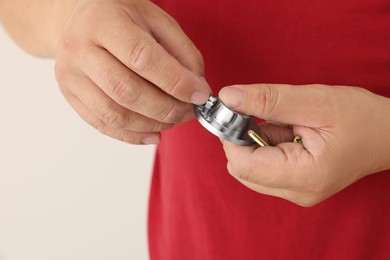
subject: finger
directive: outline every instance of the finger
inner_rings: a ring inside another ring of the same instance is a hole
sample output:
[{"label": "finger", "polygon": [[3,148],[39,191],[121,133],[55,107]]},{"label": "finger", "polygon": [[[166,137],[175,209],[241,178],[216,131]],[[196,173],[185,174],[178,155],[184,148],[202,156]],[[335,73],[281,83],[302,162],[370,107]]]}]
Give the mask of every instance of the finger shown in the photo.
[{"label": "finger", "polygon": [[96,40],[101,46],[105,48],[130,69],[142,77],[159,87],[165,92],[184,102],[199,104],[205,103],[210,95],[211,91],[206,81],[200,75],[196,75],[186,68],[181,65],[178,60],[172,56],[146,32],[132,22],[128,16],[112,17],[111,23],[106,24],[102,24],[102,29]]},{"label": "finger", "polygon": [[294,134],[292,129],[287,127],[282,126],[267,122],[259,124],[260,134],[266,141],[269,145],[274,146],[280,143],[287,142],[292,142],[294,137]]},{"label": "finger", "polygon": [[125,66],[109,53],[105,50],[98,47],[91,47],[84,51],[89,58],[80,60],[79,69],[84,71],[94,82],[98,86],[112,99],[125,108],[161,122],[172,123],[185,122],[193,118],[192,106],[176,99],[162,91],[154,85],[140,77]]},{"label": "finger", "polygon": [[332,87],[326,87],[318,85],[310,85],[298,86],[275,84],[257,84],[248,86],[239,85],[225,88],[221,90],[219,94],[222,101],[228,106],[244,114],[250,114],[266,120],[276,121],[286,124],[292,124],[313,127],[321,127],[331,125],[335,112],[333,96],[331,92]]},{"label": "finger", "polygon": [[89,124],[95,128],[100,132],[115,139],[128,143],[133,144],[158,144],[161,137],[159,133],[137,133],[124,129],[114,128],[108,125],[87,108],[77,97],[73,96],[66,96],[67,100],[84,121],[85,121]]},{"label": "finger", "polygon": [[233,166],[229,161],[227,164],[227,169],[231,176],[245,186],[256,192],[266,195],[275,196],[273,197],[287,198],[290,191],[286,190],[287,189],[272,188],[260,185],[260,184],[255,183],[239,178],[234,174],[236,171]]},{"label": "finger", "polygon": [[69,89],[77,98],[83,102],[86,107],[107,125],[114,128],[131,130],[137,132],[158,132],[170,128],[172,124],[161,123],[161,122],[151,119],[126,109],[116,103],[101,91],[99,87],[94,84],[90,79],[84,76],[73,76],[68,82]]},{"label": "finger", "polygon": [[[266,187],[255,183],[238,178],[233,174],[231,174],[235,179],[248,188],[258,193],[265,195],[276,197],[287,200],[295,204],[305,207],[312,206],[318,203],[324,199],[318,198],[314,195],[303,191],[296,191],[289,189],[283,189]],[[228,162],[227,166],[229,173],[235,171],[229,162]]]},{"label": "finger", "polygon": [[284,199],[289,200],[291,201],[290,197],[293,197],[294,192],[286,189],[272,188],[260,185],[259,184],[248,181],[242,179],[237,177],[234,173],[235,171],[232,165],[228,161],[227,168],[229,172],[232,176],[234,178],[243,185],[248,188],[256,192],[261,194],[280,198]]},{"label": "finger", "polygon": [[233,174],[238,178],[261,185],[266,187],[296,190],[305,187],[307,179],[305,173],[311,172],[313,163],[313,157],[304,148],[302,144],[296,143],[282,143],[274,147],[260,147],[262,148],[240,146],[224,141],[223,145],[225,152],[227,158],[234,170]]},{"label": "finger", "polygon": [[310,194],[303,192],[297,192],[285,189],[268,188],[251,182],[236,178],[239,182],[248,188],[258,193],[269,196],[276,197],[286,200],[298,205],[305,207],[312,206],[316,204],[320,201],[314,197]]},{"label": "finger", "polygon": [[[158,7],[153,4],[153,8],[149,9],[153,12],[147,12],[144,17],[151,32],[159,44],[163,46],[165,50],[179,61],[182,65],[196,74],[197,75],[204,76],[204,63],[203,58],[200,52],[189,38],[183,31],[178,23],[169,15]],[[156,19],[147,19],[147,17],[153,17]]]}]

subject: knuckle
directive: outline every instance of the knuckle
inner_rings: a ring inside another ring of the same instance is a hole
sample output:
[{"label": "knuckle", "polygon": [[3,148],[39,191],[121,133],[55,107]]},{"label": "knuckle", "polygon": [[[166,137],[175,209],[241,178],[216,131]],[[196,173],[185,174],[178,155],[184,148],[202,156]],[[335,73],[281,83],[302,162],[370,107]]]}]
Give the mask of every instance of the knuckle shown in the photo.
[{"label": "knuckle", "polygon": [[154,122],[152,124],[151,130],[149,131],[154,132],[158,132],[166,129],[170,126],[168,126],[158,121],[154,120]]},{"label": "knuckle", "polygon": [[101,133],[105,134],[107,132],[107,128],[103,121],[99,119],[95,119],[95,120],[91,122],[91,126],[95,128],[95,129]]},{"label": "knuckle", "polygon": [[257,95],[252,95],[252,98],[254,98],[253,103],[255,104],[259,104],[260,102],[260,111],[265,115],[270,115],[270,116],[274,115],[275,109],[277,107],[279,99],[279,92],[277,88],[268,84],[264,84],[262,85],[261,85],[257,92],[256,91]]},{"label": "knuckle", "polygon": [[175,104],[170,104],[168,107],[163,109],[157,116],[158,120],[165,123],[176,123],[180,121],[184,116],[185,114],[176,107]]},{"label": "knuckle", "polygon": [[55,71],[60,71],[60,69],[65,69],[68,67],[75,67],[79,60],[86,58],[87,49],[89,46],[85,39],[83,39],[76,34],[78,33],[72,32],[65,32],[61,39],[59,43],[58,48],[56,55],[56,64]]},{"label": "knuckle", "polygon": [[137,86],[133,86],[128,82],[132,81],[130,80],[129,76],[125,76],[117,73],[118,74],[113,74],[109,76],[108,82],[109,88],[113,94],[113,95],[118,102],[128,104],[130,105],[136,103],[139,99],[141,95],[141,88]]},{"label": "knuckle", "polygon": [[156,121],[155,121],[151,124],[151,128],[150,131],[152,132],[156,132],[160,131],[161,127],[161,126],[160,122]]},{"label": "knuckle", "polygon": [[139,120],[139,121],[134,123],[131,127],[132,130],[138,132],[159,132],[168,128],[168,126],[158,121],[148,118],[144,118],[144,120]]},{"label": "knuckle", "polygon": [[171,82],[172,83],[168,83],[167,88],[167,93],[172,95],[175,96],[175,92],[179,92],[178,91],[180,88],[180,86],[184,85],[183,82],[185,78],[184,77],[183,73],[178,73],[176,76],[172,77]]},{"label": "knuckle", "polygon": [[246,176],[245,180],[253,182],[260,184],[262,184],[261,182],[267,183],[270,181],[268,180],[264,180],[262,174],[259,174],[259,166],[257,161],[253,159],[249,159],[247,164],[243,175]]},{"label": "knuckle", "polygon": [[239,171],[237,172],[236,172],[235,176],[240,179],[246,181],[251,181],[251,179],[248,173],[246,172]]},{"label": "knuckle", "polygon": [[59,43],[59,52],[62,53],[73,53],[76,49],[77,51],[78,42],[79,40],[73,34],[69,33],[65,33]]},{"label": "knuckle", "polygon": [[253,175],[252,171],[252,167],[250,166],[243,169],[237,169],[237,166],[235,169],[235,176],[240,179],[246,181],[253,181],[252,175]]},{"label": "knuckle", "polygon": [[128,119],[127,115],[125,111],[120,111],[112,109],[113,108],[102,107],[99,111],[101,118],[105,123],[116,128],[123,128],[127,125],[128,121]]},{"label": "knuckle", "polygon": [[65,80],[68,76],[69,75],[69,71],[66,64],[64,62],[60,61],[57,60],[55,64],[54,70],[57,81],[61,81]]},{"label": "knuckle", "polygon": [[123,102],[129,105],[133,105],[137,104],[141,102],[142,92],[143,88],[139,86],[133,85],[128,85],[127,89],[126,90],[126,94],[124,95],[122,95]]},{"label": "knuckle", "polygon": [[151,40],[143,38],[137,38],[139,39],[135,39],[130,43],[129,52],[129,56],[128,60],[132,68],[138,71],[143,71],[150,67],[152,63],[153,59],[153,47],[154,43]]},{"label": "knuckle", "polygon": [[121,131],[119,134],[117,139],[123,142],[129,143],[132,144],[139,144],[140,142],[139,138],[136,137],[133,133],[126,131]]},{"label": "knuckle", "polygon": [[84,46],[80,39],[73,34],[71,33],[65,33],[59,43],[57,52],[56,57],[56,64],[55,71],[66,68],[66,66],[74,65],[78,58],[83,56],[84,54]]},{"label": "knuckle", "polygon": [[126,99],[128,97],[128,93],[125,85],[120,74],[115,73],[108,75],[108,84],[109,88],[113,94],[117,99],[122,100]]}]

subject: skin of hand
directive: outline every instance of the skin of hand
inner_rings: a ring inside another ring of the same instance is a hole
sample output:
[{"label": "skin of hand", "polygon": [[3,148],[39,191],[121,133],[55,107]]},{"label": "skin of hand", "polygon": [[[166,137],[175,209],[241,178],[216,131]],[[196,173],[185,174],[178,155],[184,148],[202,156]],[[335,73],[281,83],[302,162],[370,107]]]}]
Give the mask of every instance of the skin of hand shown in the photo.
[{"label": "skin of hand", "polygon": [[[274,84],[257,84],[255,85],[238,85],[223,88],[218,95],[227,106],[240,113],[252,115],[267,121],[260,124],[261,134],[271,146],[265,147],[253,147],[239,146],[222,140],[223,145],[228,161],[227,167],[230,174],[245,186],[257,192],[282,198],[302,206],[313,206],[367,175],[382,171],[390,168],[390,99],[377,95],[358,87],[314,85],[297,86]],[[302,143],[291,142],[296,135],[302,137]]]},{"label": "skin of hand", "polygon": [[[57,81],[65,98],[84,120],[104,134],[132,144],[157,144],[161,138],[160,131],[193,119],[192,104],[204,104],[212,91],[205,80],[203,58],[198,50],[182,30],[176,21],[149,0],[83,0],[81,1],[64,1],[64,8],[55,7],[58,15],[45,22],[55,24],[48,28],[52,29],[48,51],[42,55],[56,58],[55,70]],[[28,46],[24,49],[31,50],[29,43],[21,40],[21,45]],[[11,33],[16,40],[22,33]]]}]

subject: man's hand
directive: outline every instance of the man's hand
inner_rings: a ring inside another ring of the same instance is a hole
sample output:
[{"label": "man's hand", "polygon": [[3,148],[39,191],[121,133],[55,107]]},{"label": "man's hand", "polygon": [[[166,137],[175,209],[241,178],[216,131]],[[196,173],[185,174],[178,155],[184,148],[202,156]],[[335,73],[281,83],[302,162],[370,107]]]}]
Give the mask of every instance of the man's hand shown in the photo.
[{"label": "man's hand", "polygon": [[26,50],[36,55],[56,58],[55,70],[58,83],[65,97],[82,118],[100,131],[115,138],[134,144],[150,144],[159,143],[160,131],[189,120],[193,117],[192,104],[203,104],[212,92],[204,78],[204,66],[201,54],[173,19],[149,0],[65,0],[61,1],[41,0],[0,0],[0,18],[14,40]]},{"label": "man's hand", "polygon": [[[239,112],[246,114],[250,114],[269,121],[260,125],[263,137],[273,146],[256,148],[239,146],[223,141],[223,145],[228,161],[228,170],[236,179],[249,188],[257,192],[282,198],[303,206],[312,206],[334,194],[364,176],[390,168],[390,103],[389,99],[376,95],[366,90],[355,87],[312,85],[298,86],[261,84],[257,85],[227,87],[221,90],[220,97],[226,105]],[[302,137],[303,144],[293,143],[292,138],[297,135]]]},{"label": "man's hand", "polygon": [[172,126],[187,121],[193,117],[191,103],[203,104],[212,92],[203,77],[204,65],[200,53],[174,20],[150,1],[136,0],[118,1],[83,1],[75,6],[67,15],[56,57],[56,75],[61,90],[68,101],[84,120],[102,132],[112,137],[134,144],[154,144],[159,142],[160,136],[159,132]]}]

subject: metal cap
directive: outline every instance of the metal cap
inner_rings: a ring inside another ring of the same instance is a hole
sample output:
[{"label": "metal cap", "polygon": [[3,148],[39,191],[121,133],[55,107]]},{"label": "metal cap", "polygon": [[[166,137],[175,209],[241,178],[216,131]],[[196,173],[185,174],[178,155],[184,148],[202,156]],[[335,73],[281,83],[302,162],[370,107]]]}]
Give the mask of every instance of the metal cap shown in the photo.
[{"label": "metal cap", "polygon": [[230,109],[217,97],[211,95],[205,104],[194,106],[194,112],[199,122],[209,131],[215,135],[223,139],[239,145],[248,146],[256,145],[255,143],[248,134],[248,130],[252,130],[259,133],[259,128],[255,123],[252,116],[244,115]]}]

